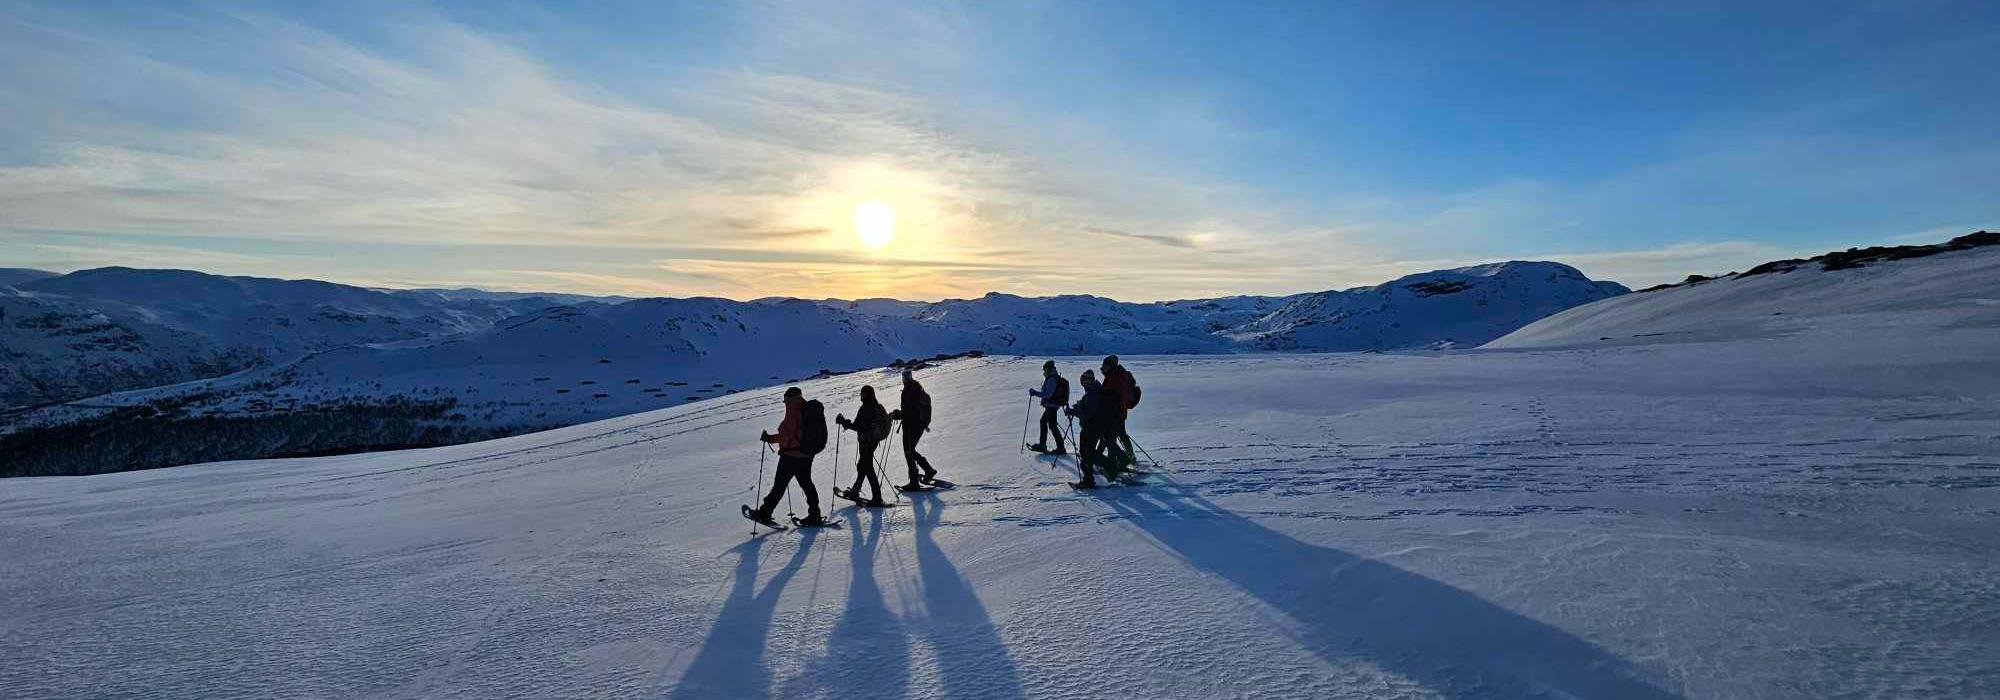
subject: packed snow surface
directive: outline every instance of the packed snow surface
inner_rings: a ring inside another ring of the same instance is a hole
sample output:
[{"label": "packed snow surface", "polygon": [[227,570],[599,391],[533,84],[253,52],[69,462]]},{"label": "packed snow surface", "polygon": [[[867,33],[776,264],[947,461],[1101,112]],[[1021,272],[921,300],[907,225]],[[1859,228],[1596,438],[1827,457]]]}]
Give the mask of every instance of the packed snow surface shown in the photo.
[{"label": "packed snow surface", "polygon": [[[779,421],[778,386],[529,436],[436,449],[315,459],[226,463],[96,476],[0,481],[0,687],[8,698],[102,697],[1239,698],[2000,698],[2000,301],[1960,291],[1945,314],[1916,313],[1907,305],[1819,314],[1772,332],[1565,348],[1442,353],[1127,358],[1146,393],[1131,430],[1159,464],[1143,485],[1074,492],[1072,461],[1020,453],[1019,439],[1041,358],[960,359],[922,372],[938,414],[923,451],[959,489],[910,496],[885,511],[827,502],[841,528],[756,535],[736,511],[760,489],[757,434]],[[833,412],[854,413],[858,386],[872,382],[894,407],[894,375],[869,372],[802,383]],[[814,468],[822,490],[853,477],[854,444],[848,439]],[[1072,378],[1095,361],[1058,359]]]}]

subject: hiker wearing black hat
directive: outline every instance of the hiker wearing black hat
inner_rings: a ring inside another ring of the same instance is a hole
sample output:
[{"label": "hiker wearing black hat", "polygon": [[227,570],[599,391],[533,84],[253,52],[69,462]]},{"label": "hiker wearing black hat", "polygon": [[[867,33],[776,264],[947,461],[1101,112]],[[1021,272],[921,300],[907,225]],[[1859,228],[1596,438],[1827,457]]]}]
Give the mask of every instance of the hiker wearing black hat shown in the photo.
[{"label": "hiker wearing black hat", "polygon": [[902,374],[903,382],[899,408],[890,414],[890,419],[901,422],[903,452],[908,469],[909,483],[896,487],[903,491],[923,490],[931,488],[937,472],[923,455],[917,452],[917,445],[929,427],[932,415],[930,396],[907,368]]},{"label": "hiker wearing black hat", "polygon": [[[1040,388],[1029,390],[1029,396],[1039,398],[1044,411],[1039,425],[1038,442],[1027,446],[1030,450],[1060,455],[1067,453],[1063,433],[1058,421],[1059,413],[1068,403],[1069,387],[1068,381],[1059,374],[1055,363],[1051,360],[1044,363],[1043,368],[1044,380]],[[1047,440],[1053,432],[1057,446],[1051,452],[1047,447]]]}]

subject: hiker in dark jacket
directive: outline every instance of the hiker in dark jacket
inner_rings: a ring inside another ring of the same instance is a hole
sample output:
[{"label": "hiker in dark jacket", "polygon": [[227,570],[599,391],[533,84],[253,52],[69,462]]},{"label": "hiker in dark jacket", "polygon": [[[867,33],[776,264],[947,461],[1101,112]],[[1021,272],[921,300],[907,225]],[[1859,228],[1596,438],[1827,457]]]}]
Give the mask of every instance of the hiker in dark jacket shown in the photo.
[{"label": "hiker in dark jacket", "polygon": [[[1059,375],[1055,363],[1051,360],[1043,364],[1044,381],[1039,389],[1029,390],[1030,396],[1039,398],[1044,410],[1040,423],[1037,443],[1029,447],[1034,451],[1060,455],[1066,452],[1063,433],[1058,421],[1059,413],[1065,406],[1068,400],[1067,382]],[[1054,433],[1057,447],[1052,451],[1047,450],[1047,441],[1050,433]]]},{"label": "hiker in dark jacket", "polygon": [[1103,386],[1115,399],[1109,402],[1117,404],[1117,423],[1113,431],[1104,435],[1103,439],[1110,450],[1116,452],[1114,464],[1121,468],[1128,467],[1135,463],[1134,448],[1125,423],[1129,411],[1136,406],[1139,394],[1135,378],[1120,364],[1117,355],[1107,355],[1102,362],[1101,371]]},{"label": "hiker in dark jacket", "polygon": [[1082,479],[1071,486],[1080,488],[1096,488],[1096,468],[1104,462],[1103,447],[1105,431],[1110,414],[1109,406],[1115,403],[1097,380],[1092,371],[1086,370],[1080,378],[1079,383],[1083,390],[1083,396],[1066,411],[1079,421],[1079,428],[1077,457]]},{"label": "hiker in dark jacket", "polygon": [[817,489],[812,481],[811,470],[814,455],[805,451],[805,416],[806,402],[800,389],[791,386],[784,394],[784,415],[777,433],[760,432],[760,441],[777,445],[779,456],[774,484],[755,514],[761,520],[770,520],[778,502],[783,499],[788,483],[795,480],[804,492],[809,510],[806,522],[815,523],[821,520]]},{"label": "hiker in dark jacket", "polygon": [[860,391],[862,405],[853,421],[841,416],[836,416],[836,423],[842,428],[856,432],[860,451],[856,467],[857,474],[853,485],[841,497],[860,502],[859,491],[865,478],[874,496],[863,505],[878,506],[885,505],[882,496],[881,485],[873,462],[879,445],[890,433],[891,422],[886,409],[878,402],[873,386],[863,386]]},{"label": "hiker in dark jacket", "polygon": [[890,417],[901,422],[903,452],[909,472],[909,483],[899,488],[906,491],[926,488],[926,483],[935,479],[936,471],[925,457],[917,452],[917,445],[930,425],[932,414],[930,397],[908,369],[902,372],[903,384],[899,409],[891,413]]}]

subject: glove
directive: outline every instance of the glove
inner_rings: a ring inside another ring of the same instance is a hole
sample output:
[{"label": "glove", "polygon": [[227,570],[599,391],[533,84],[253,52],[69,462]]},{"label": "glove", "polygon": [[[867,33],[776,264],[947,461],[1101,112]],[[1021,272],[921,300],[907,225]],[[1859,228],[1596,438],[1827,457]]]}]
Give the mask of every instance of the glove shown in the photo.
[{"label": "glove", "polygon": [[760,440],[764,442],[769,442],[771,437],[767,431],[760,431]]},{"label": "glove", "polygon": [[1034,397],[1039,397],[1040,395],[1038,389],[1029,389],[1028,392],[1029,396]]}]

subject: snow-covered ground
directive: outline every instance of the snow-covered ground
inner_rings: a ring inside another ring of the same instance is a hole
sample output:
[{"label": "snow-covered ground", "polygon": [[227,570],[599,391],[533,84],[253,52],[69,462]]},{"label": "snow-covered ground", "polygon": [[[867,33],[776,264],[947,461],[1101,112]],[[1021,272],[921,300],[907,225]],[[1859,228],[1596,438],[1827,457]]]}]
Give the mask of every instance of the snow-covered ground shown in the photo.
[{"label": "snow-covered ground", "polygon": [[[1779,332],[1578,347],[1450,353],[1127,358],[1146,391],[1132,431],[1162,464],[1148,485],[1075,493],[1068,460],[1020,454],[1018,440],[1040,359],[963,359],[923,372],[939,415],[925,452],[961,489],[914,497],[887,511],[832,510],[844,529],[752,535],[736,507],[753,499],[758,432],[778,422],[777,387],[533,435],[429,450],[0,482],[0,686],[8,697],[380,697],[1689,698],[2000,697],[2000,321],[1996,299],[1959,295],[1957,315],[1857,310],[1789,323]],[[803,383],[807,393],[851,415],[860,383],[893,388],[892,375],[872,372]],[[823,490],[835,482],[831,450],[814,469]],[[840,480],[852,478],[852,441],[842,446]]]}]

